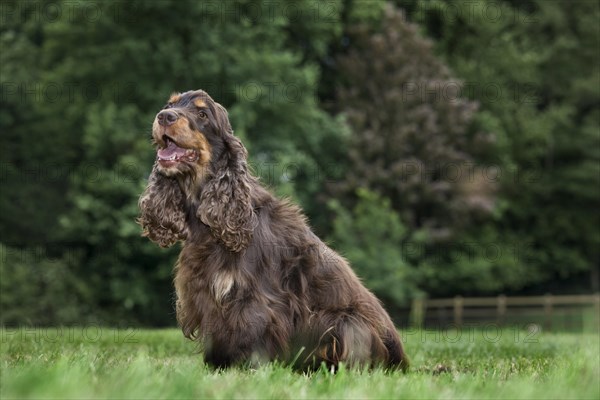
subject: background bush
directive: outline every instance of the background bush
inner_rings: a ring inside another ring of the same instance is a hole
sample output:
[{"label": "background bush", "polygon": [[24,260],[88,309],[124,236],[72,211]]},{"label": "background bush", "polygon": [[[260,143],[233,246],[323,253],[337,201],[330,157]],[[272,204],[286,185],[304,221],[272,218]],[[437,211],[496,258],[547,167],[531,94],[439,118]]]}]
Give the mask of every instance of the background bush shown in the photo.
[{"label": "background bush", "polygon": [[[302,204],[317,233],[349,258],[359,275],[390,306],[404,305],[415,295],[437,296],[508,293],[583,292],[599,290],[600,214],[595,210],[600,199],[600,106],[597,20],[600,16],[598,2],[503,1],[393,1],[388,4],[362,1],[297,1],[292,4],[267,1],[195,2],[22,2],[2,1],[0,71],[0,160],[1,324],[70,324],[92,321],[109,324],[173,325],[171,271],[178,249],[161,250],[139,236],[136,204],[155,156],[149,141],[151,121],[171,92],[203,88],[228,109],[235,132],[249,148],[253,169],[271,189]],[[450,163],[478,179],[451,179],[443,174]]]}]

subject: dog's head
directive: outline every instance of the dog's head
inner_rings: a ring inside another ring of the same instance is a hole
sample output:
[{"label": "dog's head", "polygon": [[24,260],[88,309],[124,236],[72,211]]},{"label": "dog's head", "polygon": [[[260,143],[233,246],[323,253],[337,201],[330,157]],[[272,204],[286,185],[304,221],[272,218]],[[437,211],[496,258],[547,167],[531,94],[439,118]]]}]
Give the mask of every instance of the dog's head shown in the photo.
[{"label": "dog's head", "polygon": [[204,177],[209,170],[210,164],[214,157],[213,154],[222,152],[227,136],[233,134],[226,109],[216,102],[205,92],[201,90],[172,94],[163,109],[156,114],[152,129],[152,137],[157,149],[157,167],[159,172],[167,176],[186,174],[196,177]]},{"label": "dog's head", "polygon": [[[157,149],[157,157],[150,183],[140,200],[141,215],[139,220],[144,229],[144,234],[164,247],[188,235],[180,232],[169,235],[161,221],[165,216],[186,215],[181,209],[192,204],[198,204],[195,214],[202,222],[210,227],[213,235],[219,239],[232,251],[237,252],[247,247],[256,220],[251,201],[252,180],[247,169],[247,152],[239,139],[234,136],[226,109],[200,89],[172,95],[162,110],[158,112],[153,122],[152,137]],[[172,193],[178,191],[175,200],[173,195],[165,196],[166,192]],[[177,227],[187,226],[184,220]],[[157,236],[152,232],[157,230],[161,233]],[[192,199],[190,204],[186,199]]]}]

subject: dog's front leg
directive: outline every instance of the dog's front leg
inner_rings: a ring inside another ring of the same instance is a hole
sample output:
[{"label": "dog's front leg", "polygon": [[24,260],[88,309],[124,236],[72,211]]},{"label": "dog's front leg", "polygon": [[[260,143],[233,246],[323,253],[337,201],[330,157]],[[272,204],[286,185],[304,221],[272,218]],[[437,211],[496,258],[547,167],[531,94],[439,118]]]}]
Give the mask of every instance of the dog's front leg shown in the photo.
[{"label": "dog's front leg", "polygon": [[204,341],[204,361],[213,367],[222,368],[234,365],[247,365],[255,367],[274,358],[276,354],[275,349],[270,349],[271,345],[268,311],[255,304],[244,304],[238,303],[225,308],[222,314],[222,318],[216,324]]}]

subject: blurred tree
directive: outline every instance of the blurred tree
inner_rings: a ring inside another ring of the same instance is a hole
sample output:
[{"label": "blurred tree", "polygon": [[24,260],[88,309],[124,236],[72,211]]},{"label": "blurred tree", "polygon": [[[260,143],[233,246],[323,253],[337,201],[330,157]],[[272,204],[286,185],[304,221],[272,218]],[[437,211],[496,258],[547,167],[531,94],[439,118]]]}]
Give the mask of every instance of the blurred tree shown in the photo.
[{"label": "blurred tree", "polygon": [[407,229],[403,226],[397,213],[391,208],[389,200],[365,189],[358,189],[357,194],[358,200],[353,210],[349,211],[343,207],[338,201],[332,200],[329,205],[335,215],[332,233],[330,237],[331,244],[350,260],[353,268],[357,274],[374,293],[388,306],[406,305],[418,291],[414,272],[403,257],[402,244],[408,234]]},{"label": "blurred tree", "polygon": [[350,45],[347,53],[339,58],[338,67],[344,83],[339,92],[339,105],[354,132],[348,155],[351,168],[336,188],[336,192],[345,194],[357,187],[366,187],[375,190],[391,200],[393,207],[413,232],[421,230],[432,240],[449,240],[478,213],[486,214],[493,209],[492,186],[476,171],[474,153],[478,146],[491,138],[474,130],[471,122],[477,105],[459,97],[460,82],[452,79],[448,70],[432,53],[432,43],[418,35],[416,25],[407,23],[402,12],[387,6],[380,30],[373,32],[369,24],[354,24],[349,31]]},{"label": "blurred tree", "polygon": [[[389,300],[394,292],[405,300],[406,292],[414,293],[417,287],[434,295],[461,290],[469,290],[482,286],[477,278],[492,276],[497,265],[486,261],[484,256],[463,244],[469,229],[489,217],[495,207],[494,198],[495,182],[487,178],[480,160],[493,142],[493,136],[484,133],[474,119],[477,104],[461,97],[462,83],[453,78],[445,65],[434,55],[432,43],[420,36],[416,25],[407,22],[403,13],[392,6],[386,6],[379,24],[360,8],[350,14],[349,21],[358,20],[347,27],[348,46],[337,61],[341,85],[338,95],[339,106],[353,130],[348,152],[348,170],[343,180],[332,185],[333,192],[344,199],[346,207],[351,207],[358,199],[351,200],[354,188],[366,188],[390,199],[392,208],[408,229],[400,240],[373,240],[373,246],[397,246],[391,262],[404,265],[403,283],[398,282],[380,290]],[[378,276],[379,284],[385,284],[389,272],[378,263],[372,262],[370,274]],[[369,262],[357,248],[348,254],[349,259],[360,266]],[[380,224],[374,222],[371,231],[377,231]],[[365,235],[355,230],[347,234]],[[388,237],[383,226],[382,237]]]},{"label": "blurred tree", "polygon": [[[436,41],[436,48],[457,74],[467,80],[468,88],[463,93],[482,104],[477,117],[481,124],[496,133],[497,145],[487,159],[500,167],[499,207],[492,225],[482,229],[496,232],[494,242],[515,248],[526,249],[527,257],[516,256],[516,270],[526,271],[520,281],[513,281],[507,288],[517,289],[524,288],[543,293],[551,286],[557,290],[578,291],[599,290],[600,238],[600,214],[595,210],[600,202],[600,81],[600,38],[597,25],[600,15],[600,4],[588,1],[563,2],[536,0],[525,2],[501,1],[417,1],[411,2],[412,15]],[[564,286],[570,279],[574,286]]]},{"label": "blurred tree", "polygon": [[[2,45],[10,49],[2,59],[3,106],[0,121],[2,131],[10,133],[11,147],[2,152],[2,164],[9,177],[3,183],[2,232],[11,232],[1,240],[22,249],[38,243],[42,253],[50,246],[57,254],[55,267],[88,284],[92,292],[78,298],[82,305],[74,310],[93,310],[93,317],[106,323],[161,324],[173,322],[170,275],[177,249],[165,252],[140,237],[135,221],[138,198],[155,157],[148,136],[154,114],[173,91],[203,88],[229,109],[233,127],[249,148],[255,171],[280,192],[299,198],[309,213],[322,213],[316,195],[321,191],[328,165],[335,162],[333,152],[324,151],[344,135],[343,124],[321,110],[315,96],[319,72],[316,60],[324,55],[326,45],[339,31],[336,2],[326,3],[327,9],[315,1],[298,1],[291,5],[268,1],[202,2],[193,1],[153,2],[142,1],[94,3],[61,1],[26,5],[16,1],[3,2]],[[9,280],[2,293],[2,306],[16,306],[20,264],[12,257],[3,266],[3,276]],[[42,315],[42,309],[31,308],[19,319],[16,311],[10,323],[45,322],[68,323],[77,321],[76,313]],[[43,177],[37,181],[22,176],[34,162],[44,174],[55,168],[68,171],[55,182]],[[33,291],[56,294],[36,279],[29,280]],[[65,295],[56,297],[54,307],[59,308],[73,299]],[[43,258],[29,268],[39,268],[47,264]],[[45,15],[56,9],[58,14]]]},{"label": "blurred tree", "polygon": [[[600,175],[598,21],[600,14],[598,2],[395,0],[417,27],[382,2],[297,0],[292,3],[254,0],[218,2],[173,1],[89,2],[3,0],[0,6],[0,125],[4,144],[0,149],[0,257],[0,324],[41,324],[82,322],[172,324],[170,272],[177,250],[163,251],[139,237],[136,202],[155,155],[148,141],[152,118],[172,91],[203,88],[229,109],[233,127],[250,149],[251,163],[265,183],[301,202],[320,234],[326,231],[385,302],[403,302],[420,289],[434,296],[524,290],[543,292],[573,278],[575,290],[589,290],[598,288]],[[436,40],[434,45],[420,36],[418,30]]]},{"label": "blurred tree", "polygon": [[[41,246],[52,240],[53,233],[58,229],[57,214],[67,209],[63,197],[68,184],[69,167],[73,167],[74,153],[70,147],[68,135],[60,131],[49,134],[44,121],[44,106],[40,104],[42,95],[40,78],[43,72],[39,63],[39,47],[43,39],[43,21],[37,13],[39,3],[2,2],[0,19],[0,128],[2,132],[2,145],[0,149],[0,179],[2,186],[0,193],[0,241],[15,246]],[[37,96],[31,93],[37,89]]]},{"label": "blurred tree", "polygon": [[58,322],[66,324],[80,324],[98,322],[98,315],[101,310],[97,309],[94,302],[95,288],[87,282],[84,277],[74,274],[70,268],[78,257],[74,252],[60,251],[58,256],[54,257],[49,254],[48,248],[44,246],[23,248],[9,247],[0,244],[0,311],[0,326],[10,326],[27,324],[36,325],[53,325]]}]

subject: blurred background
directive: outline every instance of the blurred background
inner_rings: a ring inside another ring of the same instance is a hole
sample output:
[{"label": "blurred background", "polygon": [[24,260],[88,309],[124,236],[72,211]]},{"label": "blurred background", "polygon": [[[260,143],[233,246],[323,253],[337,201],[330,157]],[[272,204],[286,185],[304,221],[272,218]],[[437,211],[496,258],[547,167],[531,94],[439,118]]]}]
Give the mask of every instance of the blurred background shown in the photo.
[{"label": "blurred background", "polygon": [[49,325],[174,326],[172,270],[179,246],[164,251],[140,236],[137,202],[156,156],[150,142],[151,121],[172,92],[202,88],[228,109],[234,130],[247,146],[253,171],[274,191],[301,204],[317,234],[350,260],[355,270],[384,303],[400,326],[423,321],[424,299],[450,299],[437,308],[449,312],[449,323],[464,320],[463,304],[489,305],[496,319],[512,300],[545,295],[543,313],[553,309],[553,295],[570,295],[571,304],[589,303],[576,296],[599,292],[600,234],[600,138],[599,3],[595,1],[510,0],[284,1],[1,1],[0,6],[0,129],[2,140],[0,151],[0,326]]}]

